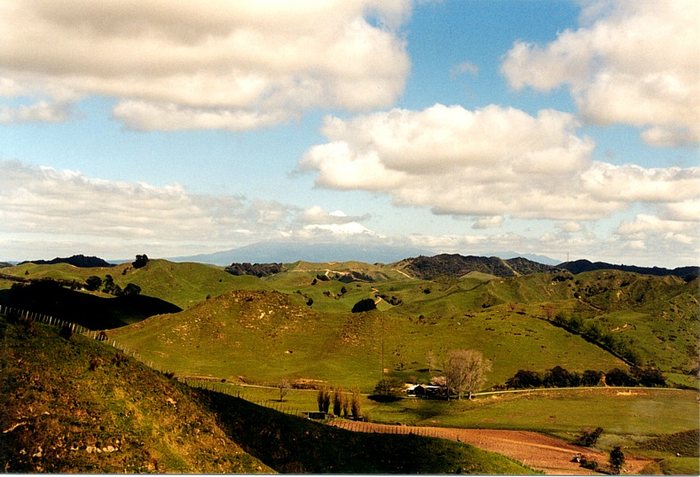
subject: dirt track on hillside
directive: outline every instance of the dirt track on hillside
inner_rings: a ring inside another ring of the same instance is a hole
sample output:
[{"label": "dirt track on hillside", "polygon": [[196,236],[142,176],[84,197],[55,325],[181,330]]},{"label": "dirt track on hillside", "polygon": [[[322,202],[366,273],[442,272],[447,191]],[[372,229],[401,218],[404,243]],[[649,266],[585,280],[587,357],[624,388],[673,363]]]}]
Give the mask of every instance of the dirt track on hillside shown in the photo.
[{"label": "dirt track on hillside", "polygon": [[[507,456],[545,474],[568,475],[600,475],[581,467],[571,460],[577,452],[595,460],[602,465],[607,464],[608,454],[572,445],[562,440],[536,432],[508,430],[401,426],[349,421],[337,419],[329,424],[345,429],[358,432],[371,432],[397,434],[413,434],[454,440],[470,444],[479,448]],[[639,474],[651,461],[626,455],[624,473]]]}]

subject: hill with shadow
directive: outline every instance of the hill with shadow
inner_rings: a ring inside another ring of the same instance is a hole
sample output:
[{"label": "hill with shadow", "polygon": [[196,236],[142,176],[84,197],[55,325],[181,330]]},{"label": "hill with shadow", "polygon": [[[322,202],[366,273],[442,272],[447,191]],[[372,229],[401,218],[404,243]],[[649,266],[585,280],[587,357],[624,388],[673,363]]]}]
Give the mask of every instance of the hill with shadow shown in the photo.
[{"label": "hill with shadow", "polygon": [[112,329],[143,320],[153,315],[180,312],[181,308],[162,299],[144,295],[133,295],[113,297],[104,297],[69,289],[52,280],[40,280],[24,283],[17,283],[8,289],[0,290],[0,304],[29,311],[45,314],[95,330]]}]

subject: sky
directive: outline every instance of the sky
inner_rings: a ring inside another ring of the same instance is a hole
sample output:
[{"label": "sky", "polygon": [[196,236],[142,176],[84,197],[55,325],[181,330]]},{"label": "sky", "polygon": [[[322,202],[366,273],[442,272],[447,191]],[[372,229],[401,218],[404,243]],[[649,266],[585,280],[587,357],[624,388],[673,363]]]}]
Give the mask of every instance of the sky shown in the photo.
[{"label": "sky", "polygon": [[542,254],[560,260],[581,258],[627,264],[673,267],[700,263],[700,1],[426,0],[194,1],[134,0],[5,0],[0,3],[0,260],[24,260],[83,254],[111,258],[184,256],[231,249],[266,240],[417,246],[435,253],[487,254],[502,251]]}]

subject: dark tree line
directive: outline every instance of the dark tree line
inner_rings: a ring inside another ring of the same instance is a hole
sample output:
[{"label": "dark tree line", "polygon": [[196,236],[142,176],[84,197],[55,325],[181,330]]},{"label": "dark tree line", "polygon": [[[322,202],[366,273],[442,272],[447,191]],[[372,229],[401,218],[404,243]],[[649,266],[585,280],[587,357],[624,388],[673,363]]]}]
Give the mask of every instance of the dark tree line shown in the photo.
[{"label": "dark tree line", "polygon": [[504,383],[508,389],[521,389],[547,387],[562,387],[595,386],[600,385],[604,376],[606,386],[630,386],[661,387],[666,386],[666,379],[660,370],[650,367],[632,367],[629,372],[619,368],[613,368],[606,373],[596,370],[587,370],[582,373],[568,371],[560,366],[555,366],[543,374],[529,370],[519,370]]}]

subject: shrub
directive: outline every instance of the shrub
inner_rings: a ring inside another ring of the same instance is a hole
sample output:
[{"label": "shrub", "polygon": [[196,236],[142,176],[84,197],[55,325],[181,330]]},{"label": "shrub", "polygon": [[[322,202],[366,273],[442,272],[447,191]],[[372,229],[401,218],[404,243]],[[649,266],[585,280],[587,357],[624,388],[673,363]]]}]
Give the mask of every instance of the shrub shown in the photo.
[{"label": "shrub", "polygon": [[146,254],[142,254],[144,255],[136,255],[136,259],[133,263],[132,261],[132,266],[136,269],[141,268],[146,266],[149,260],[149,259]]},{"label": "shrub", "polygon": [[94,356],[90,358],[89,367],[90,371],[94,371],[100,367],[103,363],[102,359]]},{"label": "shrub", "polygon": [[506,386],[513,389],[534,388],[542,386],[542,379],[538,372],[526,370],[518,370],[515,375],[506,381]]},{"label": "shrub", "polygon": [[613,474],[619,474],[625,461],[625,457],[622,451],[620,446],[615,446],[610,452],[609,461]]},{"label": "shrub", "polygon": [[383,377],[375,386],[373,394],[368,397],[371,399],[378,402],[389,402],[398,400],[402,397],[403,389],[403,383],[401,379],[396,377]]},{"label": "shrub", "polygon": [[369,298],[366,298],[359,301],[354,305],[352,309],[352,313],[356,313],[370,311],[376,309],[376,305],[373,299]]},{"label": "shrub", "polygon": [[85,284],[85,288],[89,291],[95,291],[99,289],[102,284],[102,279],[99,277],[94,275],[87,278]]},{"label": "shrub", "polygon": [[612,386],[632,386],[636,385],[636,381],[625,371],[618,368],[614,368],[609,370],[605,376],[605,380],[607,385]]},{"label": "shrub", "polygon": [[580,376],[576,373],[572,373],[560,366],[556,366],[545,373],[545,377],[543,379],[543,385],[546,387],[572,387],[580,385]]},{"label": "shrub", "polygon": [[582,373],[581,379],[581,383],[579,383],[583,386],[597,386],[600,382],[601,378],[604,374],[600,371],[592,370],[587,370]]},{"label": "shrub", "polygon": [[121,351],[117,351],[117,352],[113,358],[112,357],[111,363],[118,367],[122,366],[127,364],[128,360],[127,356],[122,353]]},{"label": "shrub", "polygon": [[661,387],[666,386],[666,381],[664,376],[660,370],[650,367],[641,368],[637,367],[633,367],[631,370],[632,377],[637,381],[639,385],[647,387]]},{"label": "shrub", "polygon": [[598,427],[594,430],[583,430],[575,442],[575,444],[586,447],[594,446],[603,431],[604,428]]}]

